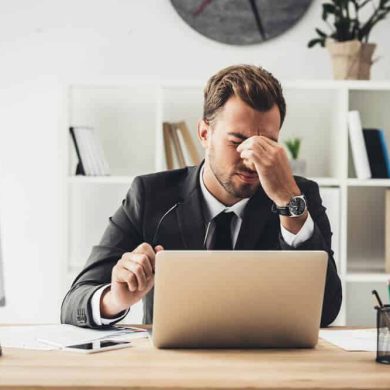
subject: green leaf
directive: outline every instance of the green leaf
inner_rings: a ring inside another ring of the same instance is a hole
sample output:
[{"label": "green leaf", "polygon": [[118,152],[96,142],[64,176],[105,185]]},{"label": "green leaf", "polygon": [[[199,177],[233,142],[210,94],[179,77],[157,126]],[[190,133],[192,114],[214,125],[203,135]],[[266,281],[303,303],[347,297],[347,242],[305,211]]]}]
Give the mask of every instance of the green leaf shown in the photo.
[{"label": "green leaf", "polygon": [[374,26],[390,14],[390,0],[322,0],[322,18],[330,28],[328,33],[321,28],[316,28],[315,30],[319,37],[308,42],[308,47],[312,47],[318,44],[324,47],[326,38],[329,37],[341,42],[357,39],[363,42],[367,42],[371,32]]},{"label": "green leaf", "polygon": [[358,8],[361,9],[367,4],[373,0],[366,0],[364,1],[360,4],[358,4]]},{"label": "green leaf", "polygon": [[343,1],[344,0],[332,0],[334,4],[336,7],[340,7]]},{"label": "green leaf", "polygon": [[322,31],[318,28],[316,28],[315,31],[317,32],[320,37],[326,38],[327,36],[327,34]]},{"label": "green leaf", "polygon": [[301,139],[299,138],[292,138],[285,141],[285,146],[286,144],[287,148],[291,154],[291,155],[294,160],[298,158],[301,143]]},{"label": "green leaf", "polygon": [[325,22],[327,19],[329,14],[335,14],[335,8],[333,4],[325,3],[322,5],[323,9],[322,14],[322,18]]},{"label": "green leaf", "polygon": [[325,3],[321,6],[323,7],[323,11],[327,12],[328,13],[333,13],[334,15],[335,11],[335,6],[333,4],[327,3]]},{"label": "green leaf", "polygon": [[316,38],[311,40],[310,40],[307,45],[309,49],[310,48],[311,48],[317,44],[321,44],[319,45],[324,46],[322,43],[323,40],[324,42],[324,39]]},{"label": "green leaf", "polygon": [[351,26],[351,22],[352,21],[347,18],[342,18],[335,22],[336,34],[336,40],[339,41],[345,41],[352,40],[353,36],[352,32],[353,30],[353,26]]}]

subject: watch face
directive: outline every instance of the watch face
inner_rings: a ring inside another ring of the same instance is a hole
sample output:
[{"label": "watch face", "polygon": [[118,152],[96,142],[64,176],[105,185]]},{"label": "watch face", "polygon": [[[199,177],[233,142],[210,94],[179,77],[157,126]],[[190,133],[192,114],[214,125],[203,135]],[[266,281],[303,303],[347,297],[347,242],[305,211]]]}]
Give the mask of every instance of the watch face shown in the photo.
[{"label": "watch face", "polygon": [[293,216],[298,216],[303,214],[305,210],[306,206],[306,203],[304,199],[300,197],[293,197],[290,202],[289,204],[289,208],[290,212]]}]

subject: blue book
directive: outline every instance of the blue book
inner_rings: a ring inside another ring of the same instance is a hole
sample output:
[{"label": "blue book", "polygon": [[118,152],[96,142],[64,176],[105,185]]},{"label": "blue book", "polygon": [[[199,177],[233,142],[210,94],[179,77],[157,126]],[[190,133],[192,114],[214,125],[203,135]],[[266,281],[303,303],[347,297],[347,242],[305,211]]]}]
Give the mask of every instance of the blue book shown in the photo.
[{"label": "blue book", "polygon": [[379,132],[381,144],[385,162],[387,169],[387,177],[390,178],[390,160],[389,153],[388,149],[384,132],[381,128]]},{"label": "blue book", "polygon": [[383,129],[363,129],[363,134],[371,171],[372,174],[372,178],[390,178],[390,161]]}]

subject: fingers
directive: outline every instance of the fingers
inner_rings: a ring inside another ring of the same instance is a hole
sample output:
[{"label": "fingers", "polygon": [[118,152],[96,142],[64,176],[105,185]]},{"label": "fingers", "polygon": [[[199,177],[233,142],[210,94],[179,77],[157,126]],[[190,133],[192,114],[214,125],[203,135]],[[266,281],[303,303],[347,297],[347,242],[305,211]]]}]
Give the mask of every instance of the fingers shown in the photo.
[{"label": "fingers", "polygon": [[129,271],[134,276],[129,281],[129,285],[130,291],[141,291],[145,289],[147,283],[153,276],[152,269],[148,259],[145,255],[130,253],[125,255],[127,256],[123,256],[119,263],[119,267],[123,268]]},{"label": "fingers", "polygon": [[132,253],[141,254],[143,254],[147,256],[154,272],[155,266],[155,253],[151,245],[147,243],[143,243],[139,245]]},{"label": "fingers", "polygon": [[136,278],[136,282],[137,286],[136,290],[141,291],[145,289],[146,288],[147,280],[146,274],[144,268],[139,264],[135,261],[130,261],[125,263],[125,268],[126,268],[134,274]]},{"label": "fingers", "polygon": [[154,251],[151,245],[145,242],[144,242],[141,244],[132,251],[132,253],[142,253],[150,256],[154,254]]},{"label": "fingers", "polygon": [[252,171],[256,171],[256,166],[252,158],[252,152],[248,150],[244,150],[246,151],[241,152],[240,156],[243,161],[244,166],[249,170]]},{"label": "fingers", "polygon": [[250,167],[257,164],[261,167],[267,169],[273,169],[279,165],[285,165],[286,156],[283,146],[276,142],[264,136],[253,136],[244,141],[237,149],[246,166]]},{"label": "fingers", "polygon": [[271,158],[272,154],[266,149],[261,145],[256,145],[252,148],[245,148],[240,152],[240,156],[243,160],[244,164],[250,169],[254,171],[256,170],[256,164],[260,166],[268,165],[271,166],[272,164]]},{"label": "fingers", "polygon": [[255,164],[246,158],[243,158],[243,163],[245,167],[249,170],[254,172],[256,171],[256,167]]},{"label": "fingers", "polygon": [[268,158],[268,154],[270,153],[268,145],[263,143],[260,136],[254,136],[247,139],[238,146],[237,150],[240,154],[240,156],[243,160],[245,166],[252,170],[256,170],[256,164],[260,164]]},{"label": "fingers", "polygon": [[284,158],[286,153],[284,147],[280,144],[266,137],[260,137],[259,141],[262,145],[268,156],[273,160],[280,160]]},{"label": "fingers", "polygon": [[269,138],[264,136],[263,136],[258,137],[265,143],[263,144],[268,144],[268,145],[276,147],[280,146],[281,145],[277,142]]},{"label": "fingers", "polygon": [[131,261],[141,266],[147,280],[154,276],[153,275],[153,269],[151,263],[149,259],[146,255],[142,254],[137,254],[135,252],[131,258]]},{"label": "fingers", "polygon": [[127,283],[128,287],[131,292],[142,291],[146,289],[150,283],[149,283],[154,276],[155,255],[155,251],[158,252],[165,249],[160,245],[157,245],[154,250],[148,243],[143,243],[136,248],[133,252],[124,253],[113,270],[113,280],[118,282]]},{"label": "fingers", "polygon": [[279,146],[279,144],[268,138],[263,136],[253,136],[249,138],[248,138],[237,147],[237,151],[240,153],[244,150],[254,150],[258,148],[263,151],[271,151],[273,147],[275,147]]},{"label": "fingers", "polygon": [[155,252],[157,253],[165,249],[163,247],[162,245],[157,245],[155,248]]},{"label": "fingers", "polygon": [[133,292],[137,291],[138,287],[138,285],[135,274],[129,271],[129,270],[118,264],[113,268],[112,277],[112,282],[126,283],[130,291]]}]

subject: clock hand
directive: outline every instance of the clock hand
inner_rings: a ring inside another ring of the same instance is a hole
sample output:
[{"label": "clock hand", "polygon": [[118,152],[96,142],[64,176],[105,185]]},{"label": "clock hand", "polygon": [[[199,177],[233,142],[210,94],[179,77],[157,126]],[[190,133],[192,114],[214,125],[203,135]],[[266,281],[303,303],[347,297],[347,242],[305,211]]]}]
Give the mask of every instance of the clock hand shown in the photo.
[{"label": "clock hand", "polygon": [[259,32],[261,36],[265,41],[266,37],[266,36],[258,10],[256,3],[256,0],[249,0],[255,19],[258,29]]},{"label": "clock hand", "polygon": [[211,0],[203,0],[202,2],[197,9],[193,12],[193,16],[195,16],[195,17],[202,13],[207,6],[213,1]]}]

